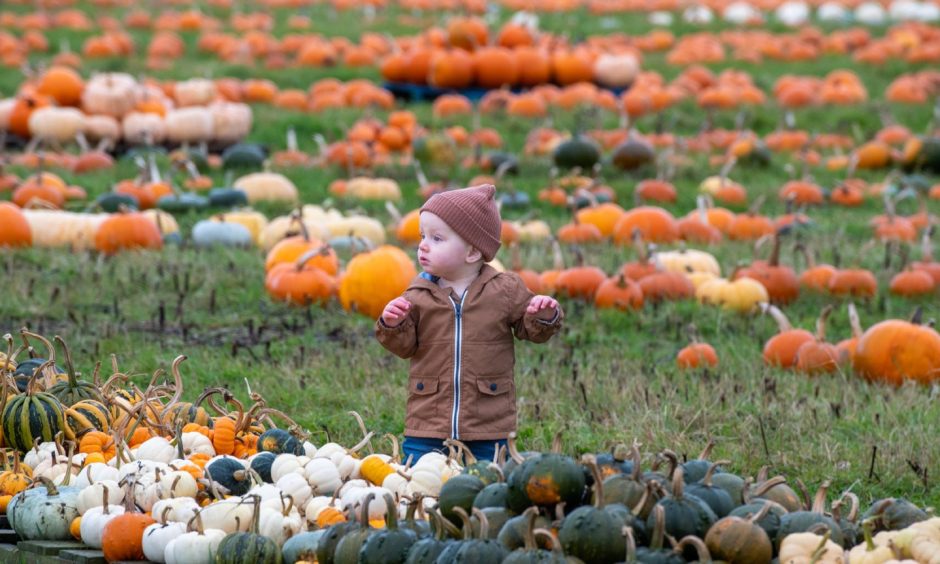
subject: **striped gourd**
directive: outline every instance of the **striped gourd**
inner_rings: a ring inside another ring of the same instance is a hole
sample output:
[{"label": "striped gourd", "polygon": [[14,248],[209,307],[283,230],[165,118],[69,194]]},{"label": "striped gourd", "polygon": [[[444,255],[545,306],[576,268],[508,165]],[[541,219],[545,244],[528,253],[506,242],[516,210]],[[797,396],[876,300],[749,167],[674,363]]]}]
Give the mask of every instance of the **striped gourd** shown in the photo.
[{"label": "striped gourd", "polygon": [[65,406],[70,406],[82,400],[91,399],[99,401],[104,401],[98,387],[91,382],[83,381],[79,380],[72,361],[70,351],[62,338],[58,335],[53,338],[64,349],[66,362],[67,376],[66,380],[60,381],[46,391],[54,395]]},{"label": "striped gourd", "polygon": [[85,400],[76,403],[66,409],[64,413],[65,431],[66,438],[70,440],[80,439],[87,431],[96,430],[107,433],[110,428],[111,416],[109,410],[100,402],[93,400]]},{"label": "striped gourd", "polygon": [[15,396],[8,401],[2,413],[2,424],[4,440],[7,446],[25,452],[32,448],[34,440],[38,439],[42,442],[52,441],[57,433],[64,427],[63,409],[61,404],[56,397],[50,394],[41,392],[33,393],[27,393]]},{"label": "striped gourd", "polygon": [[162,416],[163,422],[173,428],[178,424],[183,425],[190,423],[194,423],[211,428],[213,427],[213,420],[210,414],[204,408],[191,403],[186,402],[173,404],[163,411]]}]

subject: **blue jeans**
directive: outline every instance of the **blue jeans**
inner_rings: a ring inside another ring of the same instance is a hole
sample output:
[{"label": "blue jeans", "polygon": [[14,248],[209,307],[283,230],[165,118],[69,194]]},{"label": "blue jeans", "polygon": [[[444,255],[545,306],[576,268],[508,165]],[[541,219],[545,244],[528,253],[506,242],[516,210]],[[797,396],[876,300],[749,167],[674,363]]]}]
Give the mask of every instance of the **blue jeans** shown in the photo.
[{"label": "blue jeans", "polygon": [[[410,437],[406,436],[402,446],[403,460],[407,461],[410,455],[413,466],[421,456],[430,452],[436,451],[446,455],[449,450],[442,439]],[[505,439],[496,440],[462,441],[479,461],[488,462],[493,461],[497,448],[507,445]]]}]

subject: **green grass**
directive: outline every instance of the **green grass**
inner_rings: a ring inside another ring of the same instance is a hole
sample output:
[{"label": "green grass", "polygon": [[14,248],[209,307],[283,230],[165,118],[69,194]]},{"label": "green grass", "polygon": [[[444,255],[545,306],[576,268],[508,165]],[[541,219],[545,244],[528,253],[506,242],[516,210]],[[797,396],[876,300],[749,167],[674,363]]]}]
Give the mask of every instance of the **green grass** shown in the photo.
[{"label": "green grass", "polygon": [[[814,487],[829,478],[836,492],[851,488],[865,500],[901,495],[926,506],[940,501],[933,479],[940,467],[936,389],[910,385],[897,389],[865,383],[850,373],[813,378],[764,367],[759,351],[776,329],[770,317],[744,317],[689,303],[648,306],[638,313],[607,312],[565,299],[568,319],[562,333],[546,346],[520,344],[517,349],[519,431],[525,448],[547,448],[555,431],[564,430],[566,453],[598,452],[619,441],[639,440],[647,457],[666,447],[693,458],[711,437],[717,441],[713,459],[730,458],[732,470],[754,476],[762,465]],[[373,338],[370,320],[346,314],[335,303],[325,308],[296,309],[272,302],[263,291],[263,253],[257,250],[215,250],[169,247],[159,254],[125,254],[108,260],[93,254],[34,249],[1,254],[0,331],[15,333],[23,326],[47,335],[61,334],[70,345],[79,368],[87,377],[99,359],[108,370],[112,353],[139,385],[182,353],[189,359],[181,366],[188,400],[208,386],[225,385],[247,399],[246,383],[311,431],[315,444],[331,439],[352,445],[360,434],[349,410],[359,411],[372,431],[402,435],[408,364],[386,353]],[[858,305],[865,327],[888,317],[906,317],[919,304],[928,318],[940,315],[937,298],[913,302],[888,295],[887,282],[900,266],[898,257],[870,244],[869,218],[882,211],[875,200],[856,210],[827,207],[810,211],[814,225],[786,239],[782,261],[801,267],[791,247],[797,238],[819,251],[822,260],[866,267],[878,273],[881,291],[876,299]],[[335,140],[362,114],[350,110],[310,116],[257,106],[251,139],[280,149],[287,126],[296,127],[303,148],[312,152],[314,132]],[[277,71],[231,67],[194,52],[195,34],[186,35],[190,55],[162,78],[180,78],[193,75],[270,77],[283,87],[305,87],[323,76],[377,76],[376,70],[314,69]],[[886,85],[899,73],[914,70],[896,62],[881,68],[854,65],[847,57],[826,57],[822,61],[794,64],[737,65],[732,61],[712,68],[744,68],[765,91],[784,73],[824,74],[833,68],[854,68],[864,80],[872,98],[880,98]],[[798,112],[798,123],[815,131],[859,131],[868,138],[881,126],[873,105],[848,108],[819,108]],[[788,156],[776,155],[768,168],[740,167],[731,174],[755,196],[768,195],[764,213],[784,213],[775,192],[787,178]],[[674,355],[687,341],[686,327],[692,322],[721,355],[721,368],[707,372],[679,372],[674,366]],[[827,302],[839,305],[828,330],[832,341],[849,336],[844,304],[806,293],[785,310],[793,324],[808,328]],[[678,202],[666,208],[678,216],[693,208],[699,182],[712,171],[699,156],[693,166],[677,171]],[[327,186],[342,170],[284,170],[297,185],[305,203],[321,203],[328,197]],[[64,175],[96,196],[133,173],[133,165],[122,161],[116,169],[83,177]],[[632,249],[606,246],[582,248],[585,260],[610,272],[634,257]],[[665,128],[687,136],[700,128],[704,115],[688,102],[664,115]],[[481,124],[499,128],[508,150],[519,152],[532,124],[484,115]],[[547,184],[549,163],[525,158],[514,188],[533,194]],[[616,127],[617,115],[554,113],[555,127]],[[316,29],[355,36],[363,27],[356,13],[344,13],[331,20],[320,7]],[[753,258],[749,244],[724,243],[711,249],[727,272]],[[626,206],[631,202],[634,184],[653,171],[627,175],[605,168],[604,176]],[[930,107],[890,107],[895,120],[921,132],[931,116]],[[763,134],[779,126],[779,111],[771,106],[754,111],[748,126]],[[506,218],[537,215],[556,227],[567,221],[567,213],[537,203],[530,212],[506,211]],[[400,179],[407,210],[420,204],[416,183],[408,170],[379,171]],[[537,270],[550,266],[550,254],[543,244],[523,248],[524,263]],[[358,207],[386,222],[390,219],[381,204],[334,201],[343,210]],[[90,68],[141,71],[142,59],[96,62]],[[577,29],[581,36],[600,31],[601,21],[579,13]],[[680,70],[665,65],[662,55],[650,55],[645,63],[672,79]],[[396,34],[414,31],[397,24],[393,12],[373,25]],[[616,16],[624,32],[648,31],[639,17]],[[11,92],[21,80],[13,72],[0,73],[0,92]],[[819,184],[832,188],[841,178],[840,174],[812,170]],[[423,124],[439,127],[427,104],[413,106]],[[565,30],[561,15],[542,18],[546,29]],[[637,124],[641,132],[657,128],[657,118],[646,117]],[[734,114],[717,114],[715,126],[732,127]],[[463,183],[480,171],[454,170],[454,178]],[[289,210],[272,205],[259,207],[271,217]],[[179,217],[185,233],[201,217]],[[87,34],[55,34],[69,37],[74,50]],[[882,171],[861,174],[872,182],[884,178]],[[914,212],[917,204],[906,200],[899,212]],[[139,52],[146,44],[146,34],[135,33]],[[926,480],[913,472],[912,466],[926,469]],[[288,14],[278,10],[279,30]],[[454,121],[469,127],[470,118]]]}]

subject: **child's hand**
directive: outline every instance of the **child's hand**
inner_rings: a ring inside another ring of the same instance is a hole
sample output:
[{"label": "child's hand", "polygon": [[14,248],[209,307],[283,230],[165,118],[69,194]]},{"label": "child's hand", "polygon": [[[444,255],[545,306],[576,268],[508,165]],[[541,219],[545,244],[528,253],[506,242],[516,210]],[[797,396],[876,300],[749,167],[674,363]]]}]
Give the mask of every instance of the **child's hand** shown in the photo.
[{"label": "child's hand", "polygon": [[558,307],[558,303],[553,297],[542,295],[536,295],[529,302],[526,312],[529,314],[536,314],[545,309],[552,310],[552,314],[549,318],[553,316]]},{"label": "child's hand", "polygon": [[407,315],[412,305],[409,301],[402,297],[398,297],[387,304],[381,316],[382,321],[389,327],[394,327],[400,324]]}]

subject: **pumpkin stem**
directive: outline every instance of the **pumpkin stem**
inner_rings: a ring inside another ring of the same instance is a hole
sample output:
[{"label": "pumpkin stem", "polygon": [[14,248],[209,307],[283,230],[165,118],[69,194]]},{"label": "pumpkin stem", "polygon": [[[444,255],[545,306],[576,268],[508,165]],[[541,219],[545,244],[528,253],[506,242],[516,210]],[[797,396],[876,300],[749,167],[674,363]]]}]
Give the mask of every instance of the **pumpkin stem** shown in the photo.
[{"label": "pumpkin stem", "polygon": [[109,489],[105,483],[102,488],[102,495],[103,501],[102,508],[103,506],[102,514],[106,515],[110,515],[109,500]]},{"label": "pumpkin stem", "polygon": [[641,472],[640,466],[641,462],[641,455],[639,450],[639,446],[636,440],[634,440],[630,448],[633,467],[631,473],[631,479],[639,484],[640,480]]},{"label": "pumpkin stem", "polygon": [[[355,411],[349,411],[348,414],[353,416],[356,420],[361,432],[363,436],[369,439],[375,434],[373,433],[369,433],[367,430],[363,419],[359,413]],[[370,454],[374,454],[374,450],[371,444],[371,441],[367,439],[366,444],[368,447]]]},{"label": "pumpkin stem", "polygon": [[695,550],[698,556],[697,561],[704,563],[713,562],[707,547],[703,541],[694,535],[689,535],[683,538],[675,545],[675,551],[678,555],[682,553],[686,545],[691,545]]},{"label": "pumpkin stem", "polygon": [[831,484],[829,480],[825,480],[820,486],[815,495],[811,509],[812,512],[821,514],[825,512],[826,502],[826,494]]},{"label": "pumpkin stem", "polygon": [[705,475],[701,481],[705,486],[711,487],[714,473],[720,465],[730,465],[732,461],[728,460],[722,460],[714,462],[710,465]]},{"label": "pumpkin stem", "polygon": [[509,455],[516,464],[522,464],[525,459],[521,455],[517,449],[516,440],[518,435],[514,432],[510,432],[507,438],[507,446]]},{"label": "pumpkin stem", "polygon": [[665,449],[660,453],[662,458],[665,458],[669,464],[669,471],[666,475],[668,479],[672,480],[674,478],[676,470],[679,466],[678,457],[676,453],[669,449]]},{"label": "pumpkin stem", "polygon": [[478,519],[479,525],[479,529],[478,538],[481,540],[485,540],[489,538],[489,523],[487,518],[484,512],[480,508],[476,507],[472,507],[472,514]]},{"label": "pumpkin stem", "polygon": [[563,558],[562,548],[556,536],[549,530],[545,528],[537,528],[533,530],[533,535],[536,540],[543,539],[551,547],[551,551],[556,555]]},{"label": "pumpkin stem", "polygon": [[533,551],[538,549],[533,532],[538,510],[533,505],[524,511],[523,515],[526,519],[526,526],[524,532],[524,551]]},{"label": "pumpkin stem", "polygon": [[773,305],[764,302],[760,302],[759,305],[762,313],[769,313],[776,322],[778,326],[778,333],[784,333],[793,330],[793,328],[786,316],[780,309]]},{"label": "pumpkin stem", "polygon": [[[457,539],[461,539],[466,538],[463,532],[450,522],[450,520],[443,517],[437,507],[430,510],[429,515],[433,515],[435,518],[442,531]],[[462,515],[466,516],[465,510]],[[467,518],[467,523],[469,523],[469,519]],[[456,508],[462,510],[462,508]]]},{"label": "pumpkin stem", "polygon": [[652,510],[654,519],[654,525],[650,540],[649,548],[655,551],[663,549],[663,545],[665,530],[665,510],[661,504],[657,504]]},{"label": "pumpkin stem", "polygon": [[[453,510],[458,516],[462,522],[462,540],[468,540],[472,539],[472,530],[470,518],[466,511],[461,507],[454,507]],[[482,530],[482,523],[481,528]]]},{"label": "pumpkin stem", "polygon": [[397,507],[394,499],[390,493],[383,493],[383,498],[386,505],[386,526],[388,531],[394,531],[398,529],[398,520]]},{"label": "pumpkin stem", "polygon": [[828,304],[822,311],[816,323],[816,340],[819,342],[825,342],[826,335],[825,328],[826,322],[834,307],[832,304]]},{"label": "pumpkin stem", "polygon": [[594,506],[598,509],[603,509],[605,503],[603,485],[603,477],[597,464],[596,458],[594,455],[586,454],[582,456],[582,464],[588,467],[594,479],[594,483],[593,487],[594,491]]},{"label": "pumpkin stem", "polygon": [[860,505],[860,501],[858,496],[852,492],[848,491],[843,494],[842,499],[847,498],[849,499],[851,504],[849,513],[846,517],[847,520],[853,523],[857,521],[858,517],[858,513]]},{"label": "pumpkin stem", "polygon": [[677,500],[682,500],[684,491],[684,477],[683,479],[684,472],[681,466],[674,469],[672,480],[672,496]]},{"label": "pumpkin stem", "polygon": [[551,446],[551,452],[555,454],[561,454],[563,450],[562,443],[562,436],[564,431],[563,429],[556,432],[553,438]]},{"label": "pumpkin stem", "polygon": [[923,306],[917,306],[915,310],[910,319],[910,323],[916,325],[920,325],[922,322],[923,310]]},{"label": "pumpkin stem", "polygon": [[632,527],[625,525],[622,529],[622,534],[625,538],[626,550],[626,555],[625,562],[629,563],[633,563],[637,562],[636,555],[636,541]]},{"label": "pumpkin stem", "polygon": [[77,380],[77,376],[71,356],[70,350],[64,340],[59,335],[55,335],[54,338],[55,342],[59,344],[63,349],[65,357],[69,386],[74,389],[78,385]]},{"label": "pumpkin stem", "polygon": [[[821,538],[821,541],[811,555],[810,564],[817,564],[823,557],[827,551],[826,545],[830,538],[831,534],[831,531],[827,526],[825,531]],[[818,524],[824,526],[826,525]]]},{"label": "pumpkin stem", "polygon": [[51,366],[54,366],[54,359],[49,359],[34,370],[27,383],[26,388],[26,394],[30,396],[34,393],[38,391],[35,384],[38,376]]},{"label": "pumpkin stem", "polygon": [[[707,460],[707,458],[716,444],[716,442],[713,438],[709,438],[708,442],[704,448],[698,456],[698,460]],[[730,465],[730,462],[726,463]]]},{"label": "pumpkin stem", "polygon": [[41,335],[31,332],[25,328],[21,328],[20,333],[25,346],[29,346],[28,336],[36,339],[43,343],[47,350],[47,358],[51,360],[55,361],[56,357],[56,352],[54,347],[50,341]]},{"label": "pumpkin stem", "polygon": [[173,377],[175,391],[169,402],[165,405],[160,415],[160,419],[163,420],[165,415],[172,406],[178,402],[183,392],[183,382],[182,377],[179,371],[179,365],[188,358],[186,355],[180,355],[175,358],[171,364],[171,373]]},{"label": "pumpkin stem", "polygon": [[755,524],[762,520],[769,512],[775,503],[768,500],[765,500],[760,510],[755,514],[750,516],[748,520],[751,524]]},{"label": "pumpkin stem", "polygon": [[371,503],[377,495],[373,491],[367,494],[362,502],[360,516],[360,526],[363,528],[369,528],[369,510]]}]

